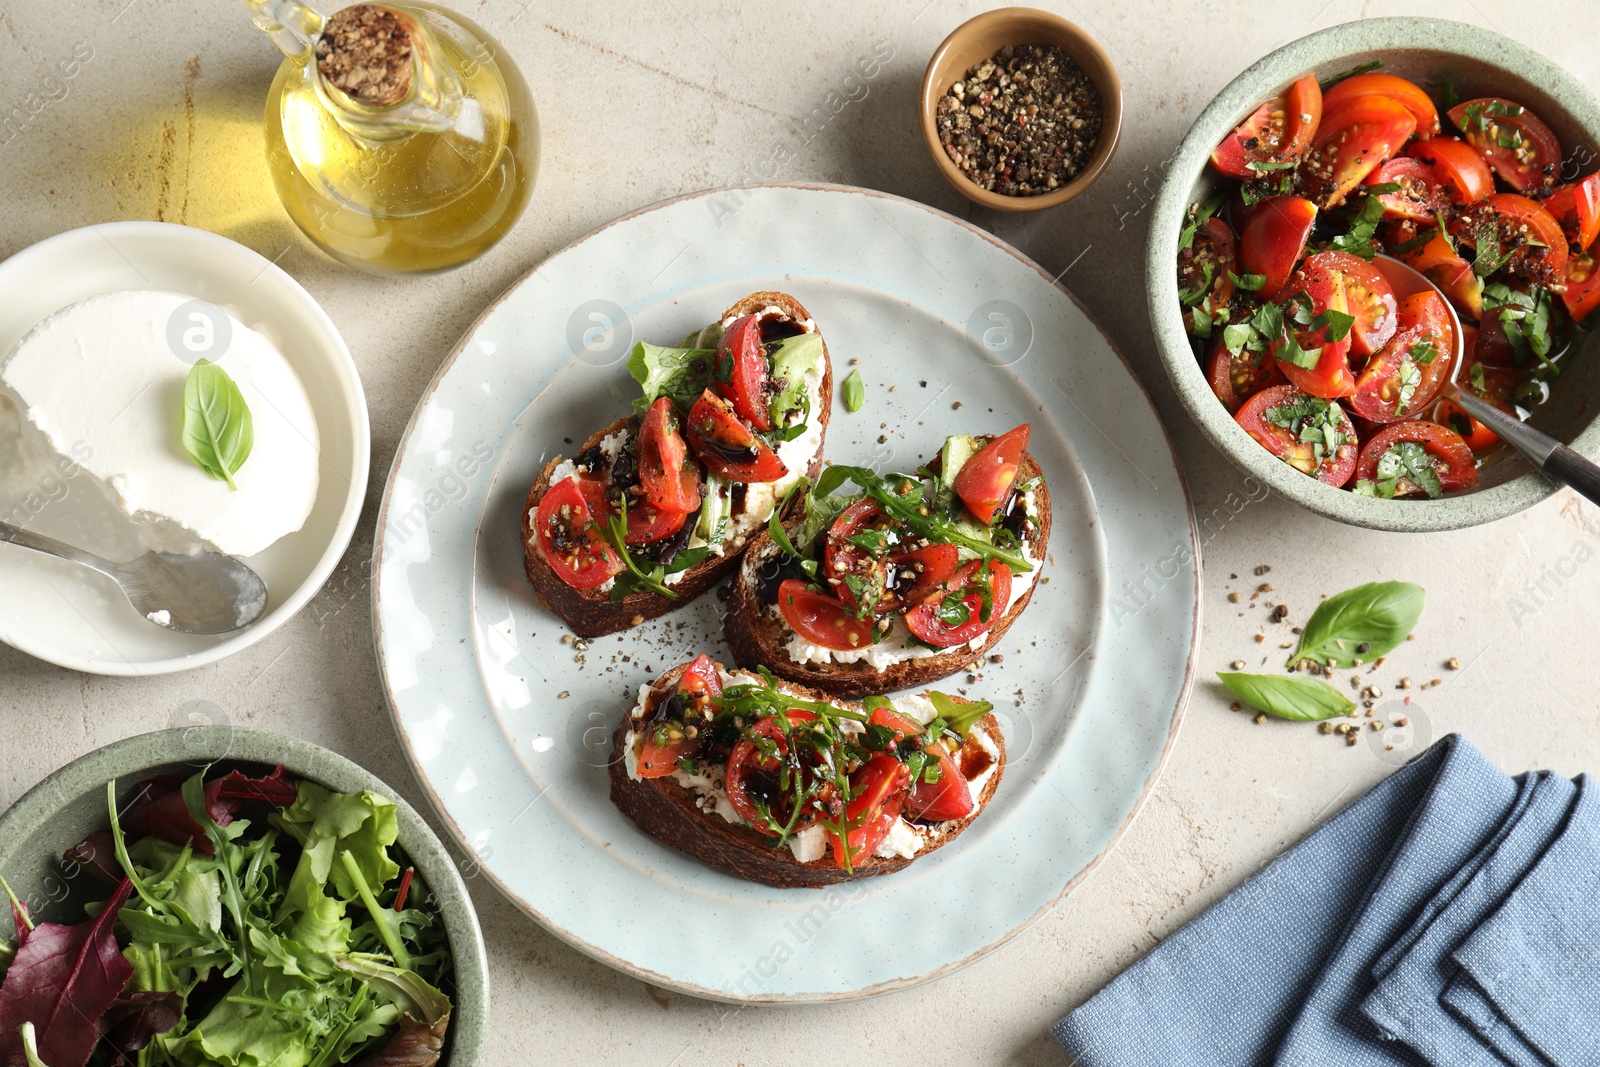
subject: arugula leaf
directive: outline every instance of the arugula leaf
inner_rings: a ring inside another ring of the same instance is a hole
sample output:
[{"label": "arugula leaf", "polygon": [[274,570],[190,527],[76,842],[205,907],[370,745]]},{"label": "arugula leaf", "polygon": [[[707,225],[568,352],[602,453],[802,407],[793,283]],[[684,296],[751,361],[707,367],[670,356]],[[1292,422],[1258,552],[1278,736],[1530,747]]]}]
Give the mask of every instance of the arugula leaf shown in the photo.
[{"label": "arugula leaf", "polygon": [[641,387],[642,395],[633,401],[634,412],[642,416],[659,396],[668,396],[682,408],[687,409],[710,383],[716,352],[710,349],[667,348],[640,342],[634,346],[628,364],[629,373]]},{"label": "arugula leaf", "polygon": [[250,457],[254,442],[253,417],[244,397],[230,376],[220,367],[206,359],[200,359],[192,367],[186,379],[183,394],[182,442],[190,457],[207,473],[226,482],[231,490],[238,491],[234,476]]},{"label": "arugula leaf", "polygon": [[975,557],[1007,563],[1014,573],[1032,571],[1033,565],[1023,554],[995,542],[993,528],[982,528],[958,521],[951,515],[950,492],[931,478],[926,485],[905,474],[880,475],[868,468],[846,465],[830,465],[819,478],[815,494],[829,496],[847,482],[856,484],[893,518],[917,533],[932,540],[954,544],[973,553]]},{"label": "arugula leaf", "polygon": [[1344,591],[1320,603],[1305,624],[1297,646],[1287,661],[1290,667],[1307,660],[1320,665],[1348,668],[1357,665],[1357,661],[1369,663],[1397,648],[1417,624],[1425,603],[1425,592],[1419,585],[1399,581],[1369,583]]},{"label": "arugula leaf", "polygon": [[948,695],[938,691],[930,691],[927,696],[950,732],[963,740],[977,721],[993,710],[993,704],[987,701],[974,701]]},{"label": "arugula leaf", "polygon": [[1328,684],[1319,680],[1235,672],[1218,672],[1218,677],[1231,693],[1245,703],[1273,717],[1294,721],[1320,721],[1350,714],[1357,707],[1351,700]]},{"label": "arugula leaf", "polygon": [[597,524],[601,537],[619,554],[627,573],[619,574],[614,581],[610,596],[612,602],[619,602],[635,591],[645,589],[676,600],[678,594],[664,583],[667,572],[665,565],[656,562],[648,571],[642,569],[626,542],[628,508],[626,494],[622,494],[619,509],[607,517],[604,523]]}]

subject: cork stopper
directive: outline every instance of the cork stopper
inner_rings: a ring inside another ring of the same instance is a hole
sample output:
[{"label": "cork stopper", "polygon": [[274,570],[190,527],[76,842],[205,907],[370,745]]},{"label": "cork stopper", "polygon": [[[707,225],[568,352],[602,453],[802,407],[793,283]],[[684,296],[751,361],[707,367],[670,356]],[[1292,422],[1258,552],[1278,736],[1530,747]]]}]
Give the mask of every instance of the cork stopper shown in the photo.
[{"label": "cork stopper", "polygon": [[413,42],[405,21],[393,9],[371,4],[358,4],[340,10],[329,18],[316,44],[317,70],[327,83],[352,98],[372,107],[391,107],[405,99],[413,85]]}]

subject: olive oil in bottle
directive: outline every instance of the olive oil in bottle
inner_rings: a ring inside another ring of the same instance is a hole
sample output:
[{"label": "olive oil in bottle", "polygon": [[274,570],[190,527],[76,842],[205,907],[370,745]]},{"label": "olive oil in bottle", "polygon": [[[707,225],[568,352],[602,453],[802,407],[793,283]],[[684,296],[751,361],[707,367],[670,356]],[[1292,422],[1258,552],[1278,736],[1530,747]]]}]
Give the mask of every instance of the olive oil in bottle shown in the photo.
[{"label": "olive oil in bottle", "polygon": [[349,266],[380,273],[417,273],[450,269],[482,254],[509,232],[526,206],[535,183],[539,156],[539,129],[535,107],[524,81],[496,42],[476,24],[454,12],[417,0],[391,4],[357,4],[327,18],[296,0],[245,0],[257,25],[269,33],[286,55],[268,94],[265,117],[268,165],[280,198],[293,221],[320,249]]}]

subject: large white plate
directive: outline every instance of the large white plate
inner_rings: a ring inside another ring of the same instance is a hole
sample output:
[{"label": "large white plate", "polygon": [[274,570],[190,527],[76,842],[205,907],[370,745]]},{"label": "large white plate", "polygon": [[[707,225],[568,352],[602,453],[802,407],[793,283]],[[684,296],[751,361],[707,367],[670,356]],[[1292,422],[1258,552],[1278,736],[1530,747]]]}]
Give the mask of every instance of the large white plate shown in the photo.
[{"label": "large white plate", "polygon": [[[657,984],[723,1000],[831,1001],[901,988],[960,966],[1015,935],[1060,899],[1107,850],[1154,781],[1190,690],[1198,627],[1196,536],[1183,480],[1149,399],[1120,355],[1071,297],[1031,262],[981,231],[919,204],[857,189],[767,185],[684,197],[623,218],[558,253],[510,289],[465,336],[421,401],[393,467],[380,519],[374,613],[378,655],[399,735],[437,809],[499,887],[537,920],[587,953]],[[643,835],[607,801],[610,734],[643,682],[700,650],[727,659],[713,595],[661,621],[575,649],[557,618],[537,605],[522,573],[519,516],[528,487],[545,459],[613,420],[635,390],[624,361],[634,339],[671,343],[749,292],[773,287],[795,293],[820,323],[840,382],[858,358],[868,404],[854,416],[837,407],[826,438],[831,460],[910,468],[952,432],[997,432],[1027,419],[1054,501],[1053,561],[1031,607],[999,646],[1006,658],[971,685],[961,675],[944,683],[996,701],[1012,757],[991,807],[958,841],[898,874],[820,891],[766,889],[707,868]]]},{"label": "large white plate", "polygon": [[[263,640],[296,615],[318,592],[348,547],[363,505],[370,466],[369,418],[357,368],[337,328],[309,293],[289,275],[254,251],[222,236],[186,226],[152,222],[114,222],[83,227],[43,240],[0,263],[0,360],[35,324],[63,307],[99,293],[151,289],[177,292],[225,307],[276,342],[309,394],[320,437],[320,482],[314,507],[304,526],[247,561],[268,585],[267,613],[249,628],[212,637],[183,634],[151,624],[136,611],[110,579],[77,565],[0,543],[0,641],[69,669],[105,675],[149,676],[208,665]],[[0,517],[64,540],[74,540],[71,524],[56,516],[56,505],[71,495],[72,479],[51,479],[36,485],[8,486],[0,495]]]}]

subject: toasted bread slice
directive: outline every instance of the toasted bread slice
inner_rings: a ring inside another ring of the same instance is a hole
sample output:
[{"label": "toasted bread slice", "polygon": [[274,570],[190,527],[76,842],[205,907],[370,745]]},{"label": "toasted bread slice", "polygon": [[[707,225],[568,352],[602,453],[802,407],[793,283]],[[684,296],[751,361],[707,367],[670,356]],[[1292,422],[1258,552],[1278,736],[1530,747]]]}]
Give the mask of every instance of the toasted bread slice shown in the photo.
[{"label": "toasted bread slice", "polygon": [[[735,566],[764,523],[731,534],[721,555],[713,555],[685,571],[669,586],[678,596],[668,597],[649,590],[637,590],[619,601],[612,601],[609,589],[575,589],[562,581],[543,558],[534,539],[533,520],[541,500],[550,487],[553,475],[567,460],[558,454],[544,466],[530,491],[520,520],[525,570],[541,604],[562,617],[576,636],[595,637],[623,630],[668,613],[688,603],[723,579]],[[773,308],[795,323],[811,323],[811,315],[793,296],[775,291],[761,291],[742,298],[717,321],[721,322]],[[823,340],[823,375],[819,387],[819,400],[811,414],[820,429],[816,450],[809,458],[803,473],[813,480],[820,471],[827,425],[831,416],[833,389],[831,358]],[[638,420],[632,416],[623,418],[588,438],[575,454],[581,456],[599,449],[608,436],[637,433]],[[744,499],[741,493],[733,514],[738,515]]]},{"label": "toasted bread slice", "polygon": [[[1035,577],[1020,595],[1014,594],[1006,610],[976,645],[966,644],[940,652],[922,653],[874,668],[865,658],[854,661],[797,662],[790,654],[788,644],[795,635],[767,593],[763,575],[773,574],[782,551],[765,532],[747,549],[738,576],[733,583],[724,620],[724,636],[738,665],[752,669],[762,664],[779,677],[826,692],[832,696],[855,698],[921,686],[964,670],[997,643],[1026,608],[1039,585],[1038,574],[1047,558],[1051,513],[1048,485],[1035,458],[1025,451],[1018,466],[1018,483],[1037,477],[1041,479],[1032,493],[1038,521],[1038,531],[1023,542],[1027,556],[1035,563]],[[800,521],[791,517],[785,529],[798,529]]]},{"label": "toasted bread slice", "polygon": [[[977,719],[956,757],[972,779],[984,775],[982,786],[975,790],[973,813],[962,819],[936,823],[904,822],[920,841],[914,855],[875,855],[857,861],[848,872],[836,864],[829,849],[819,858],[802,863],[791,848],[737,820],[719,814],[718,807],[732,812],[725,800],[717,804],[720,776],[698,778],[715,786],[694,788],[695,780],[680,770],[669,777],[643,779],[636,776],[637,754],[632,741],[650,720],[658,704],[672,694],[688,663],[664,673],[656,682],[641,688],[640,701],[617,726],[609,771],[612,802],[642,830],[656,840],[737,877],[779,888],[820,888],[840,882],[892,873],[953,841],[985,810],[1001,779],[1005,764],[1005,742],[992,712]],[[829,701],[827,694],[783,682],[782,690],[804,699]],[[730,681],[761,681],[756,676],[735,674]],[[860,710],[858,705],[836,702],[841,706]]]}]

